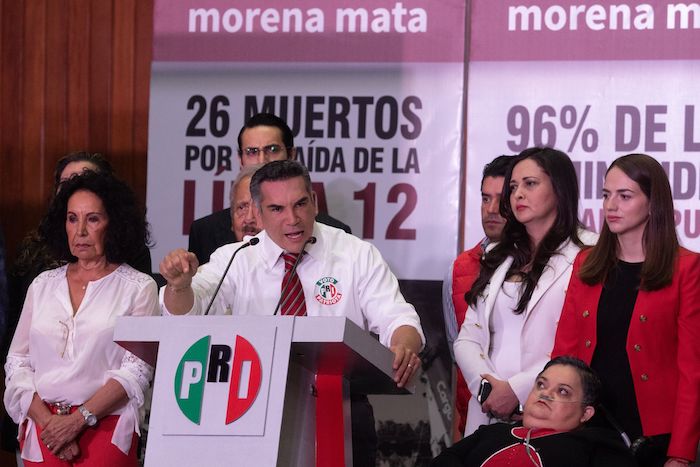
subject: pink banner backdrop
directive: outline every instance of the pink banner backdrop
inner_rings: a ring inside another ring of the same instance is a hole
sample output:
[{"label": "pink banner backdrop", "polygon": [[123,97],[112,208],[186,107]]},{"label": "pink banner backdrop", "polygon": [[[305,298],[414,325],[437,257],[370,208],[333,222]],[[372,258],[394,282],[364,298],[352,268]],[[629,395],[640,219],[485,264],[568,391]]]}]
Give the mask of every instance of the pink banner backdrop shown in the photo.
[{"label": "pink banner backdrop", "polygon": [[581,200],[579,217],[592,230],[599,231],[602,224],[602,183],[608,164],[618,156],[635,152],[646,153],[658,159],[668,173],[674,198],[677,231],[684,247],[700,250],[700,212],[697,202],[700,197],[700,108],[698,101],[700,90],[700,4],[665,1],[600,3],[549,0],[533,2],[474,0],[472,6],[467,125],[468,129],[467,165],[466,244],[471,246],[481,238],[479,218],[479,184],[482,166],[496,155],[517,153],[530,146],[553,146],[570,155],[578,171]]},{"label": "pink banner backdrop", "polygon": [[[157,0],[155,4],[155,52],[152,70],[148,192],[149,215],[157,241],[153,254],[155,266],[169,250],[186,245],[191,221],[228,206],[229,184],[239,170],[236,135],[247,118],[258,112],[271,112],[286,120],[294,133],[298,160],[308,167],[319,197],[319,207],[352,227],[353,233],[376,244],[400,279],[440,280],[457,250],[459,175],[462,146],[466,1],[451,0],[438,2],[419,0],[357,2],[345,0],[268,2],[209,0]],[[162,173],[168,173],[168,184],[162,184]],[[445,247],[434,252],[436,243]],[[407,251],[422,252],[407,256]]]},{"label": "pink banner backdrop", "polygon": [[287,0],[274,2],[213,0],[191,0],[175,1],[157,0],[154,27],[154,61],[255,62],[460,62],[464,59],[464,44],[462,40],[465,22],[464,1],[454,0],[433,1],[421,0],[408,0],[389,2],[380,0],[356,1],[335,1]]},{"label": "pink banner backdrop", "polygon": [[577,0],[509,1],[473,1],[471,13],[471,41],[470,60],[500,61],[577,60],[684,60],[700,58],[700,7],[697,2],[639,1],[613,2],[586,2]]}]

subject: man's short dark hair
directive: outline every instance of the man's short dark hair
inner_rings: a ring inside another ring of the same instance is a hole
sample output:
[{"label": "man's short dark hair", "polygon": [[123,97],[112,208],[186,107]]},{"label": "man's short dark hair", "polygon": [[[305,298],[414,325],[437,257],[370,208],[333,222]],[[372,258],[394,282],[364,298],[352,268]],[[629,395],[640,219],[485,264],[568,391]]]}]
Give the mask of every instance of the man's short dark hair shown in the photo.
[{"label": "man's short dark hair", "polygon": [[265,182],[279,181],[286,180],[298,177],[302,177],[304,181],[306,190],[311,194],[313,191],[310,176],[307,168],[294,160],[286,160],[272,161],[259,168],[252,177],[250,185],[251,197],[256,205],[260,208],[261,202],[261,184]]},{"label": "man's short dark hair", "polygon": [[597,404],[599,395],[601,390],[601,382],[599,378],[592,368],[583,361],[573,356],[558,356],[548,362],[543,369],[538,375],[538,377],[546,370],[550,367],[556,365],[561,365],[573,367],[576,371],[580,378],[583,392],[583,398],[582,403],[585,405],[593,405]]},{"label": "man's short dark hair", "polygon": [[92,153],[85,151],[79,151],[70,153],[60,159],[56,164],[54,175],[54,193],[56,193],[61,183],[61,174],[68,164],[75,162],[86,162],[92,164],[96,167],[96,171],[111,174],[113,174],[113,168],[107,159],[101,153]]},{"label": "man's short dark hair", "polygon": [[239,132],[237,141],[238,143],[238,149],[239,157],[242,153],[242,135],[245,130],[259,126],[268,126],[278,128],[282,135],[282,140],[284,145],[288,150],[294,147],[293,132],[283,119],[273,114],[267,113],[259,113],[249,118]]},{"label": "man's short dark hair", "polygon": [[502,155],[498,156],[490,162],[485,165],[483,170],[482,179],[482,185],[483,181],[486,177],[505,177],[507,171],[512,161],[512,155]]}]

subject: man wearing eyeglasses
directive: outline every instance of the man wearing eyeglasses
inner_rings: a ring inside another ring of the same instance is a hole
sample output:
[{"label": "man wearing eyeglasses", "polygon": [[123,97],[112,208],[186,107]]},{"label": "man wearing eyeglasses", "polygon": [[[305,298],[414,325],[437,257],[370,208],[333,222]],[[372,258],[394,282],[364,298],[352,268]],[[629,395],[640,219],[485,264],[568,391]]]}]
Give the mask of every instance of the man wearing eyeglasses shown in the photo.
[{"label": "man wearing eyeglasses", "polygon": [[[296,153],[292,131],[284,120],[272,114],[266,113],[258,113],[249,119],[241,129],[238,136],[238,152],[241,168],[252,165],[265,164],[275,160],[296,159]],[[208,262],[211,254],[220,246],[242,240],[234,231],[233,220],[231,209],[227,208],[194,221],[190,228],[189,243],[188,250],[195,253],[200,264]],[[316,218],[318,222],[338,228],[351,233],[350,227],[325,213],[319,212]]]},{"label": "man wearing eyeglasses", "polygon": [[293,140],[293,134],[290,128],[281,118],[269,113],[259,113],[250,118],[241,129],[238,136],[238,153],[242,167],[252,164],[264,164],[276,160],[295,159],[296,151]]}]

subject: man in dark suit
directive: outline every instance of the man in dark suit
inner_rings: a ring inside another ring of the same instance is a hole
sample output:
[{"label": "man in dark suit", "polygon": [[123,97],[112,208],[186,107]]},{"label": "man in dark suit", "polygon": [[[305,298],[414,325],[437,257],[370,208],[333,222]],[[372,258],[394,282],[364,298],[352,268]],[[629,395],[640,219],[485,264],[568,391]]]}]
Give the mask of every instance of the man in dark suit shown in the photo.
[{"label": "man in dark suit", "polygon": [[[292,132],[288,125],[280,118],[272,114],[264,113],[259,113],[250,118],[239,132],[238,139],[238,153],[242,171],[247,167],[255,165],[261,165],[274,160],[295,159],[296,155]],[[235,233],[235,221],[230,207],[194,221],[190,228],[188,251],[195,253],[200,264],[208,262],[211,254],[219,247],[242,239],[239,233]],[[318,222],[338,228],[351,233],[350,227],[327,214],[319,212],[316,218]],[[232,185],[231,196],[233,207],[234,189]],[[248,184],[252,173],[248,177]]]},{"label": "man in dark suit", "polygon": [[231,212],[230,208],[226,208],[194,221],[191,225],[190,229],[188,250],[194,253],[197,257],[200,264],[208,262],[211,254],[219,247],[225,244],[236,242],[237,239],[232,229],[231,220]]}]

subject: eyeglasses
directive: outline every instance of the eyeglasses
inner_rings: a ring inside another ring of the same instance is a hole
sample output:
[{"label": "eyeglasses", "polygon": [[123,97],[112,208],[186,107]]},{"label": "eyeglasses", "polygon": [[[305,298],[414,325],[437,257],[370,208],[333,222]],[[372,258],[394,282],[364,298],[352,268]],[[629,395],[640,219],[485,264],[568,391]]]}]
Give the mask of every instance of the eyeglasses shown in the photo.
[{"label": "eyeglasses", "polygon": [[261,147],[247,147],[239,150],[239,154],[244,154],[247,156],[258,156],[261,151],[265,156],[274,156],[279,154],[285,149],[283,146],[276,144],[271,144]]}]

